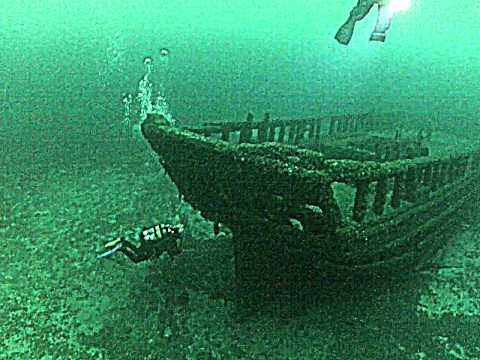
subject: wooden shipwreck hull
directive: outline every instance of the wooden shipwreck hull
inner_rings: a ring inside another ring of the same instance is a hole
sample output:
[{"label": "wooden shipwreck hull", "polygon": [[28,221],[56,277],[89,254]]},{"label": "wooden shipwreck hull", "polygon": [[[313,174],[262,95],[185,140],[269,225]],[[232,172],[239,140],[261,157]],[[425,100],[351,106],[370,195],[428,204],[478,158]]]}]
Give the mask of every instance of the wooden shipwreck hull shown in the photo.
[{"label": "wooden shipwreck hull", "polygon": [[[250,115],[245,122],[208,124],[197,129],[181,129],[166,125],[161,116],[152,115],[142,124],[142,132],[184,198],[206,218],[226,225],[233,232],[237,286],[238,291],[299,284],[319,275],[344,277],[359,274],[370,276],[393,274],[412,269],[418,264],[429,259],[445,245],[446,237],[439,236],[461,213],[466,205],[478,198],[479,165],[480,153],[476,152],[440,157],[428,156],[428,151],[418,138],[404,139],[394,136],[395,115],[362,115],[286,121],[271,120],[267,115],[264,120],[255,122]],[[390,128],[392,136],[373,136],[372,133],[387,133]]]}]

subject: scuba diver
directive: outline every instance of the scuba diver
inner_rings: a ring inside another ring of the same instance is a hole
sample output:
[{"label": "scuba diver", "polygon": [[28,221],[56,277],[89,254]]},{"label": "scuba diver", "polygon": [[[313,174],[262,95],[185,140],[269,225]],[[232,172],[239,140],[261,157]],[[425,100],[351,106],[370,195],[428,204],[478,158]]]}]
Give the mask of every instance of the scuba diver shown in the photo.
[{"label": "scuba diver", "polygon": [[136,246],[122,237],[120,237],[103,245],[108,250],[96,256],[100,259],[112,256],[115,252],[121,252],[127,256],[130,260],[136,263],[147,260],[160,257],[165,251],[172,259],[182,253],[180,246],[183,239],[184,231],[184,225],[157,224],[149,228],[144,228],[139,235],[140,245]]},{"label": "scuba diver", "polygon": [[362,20],[369,12],[374,5],[378,3],[378,12],[376,25],[370,37],[370,41],[378,41],[385,42],[386,32],[390,27],[393,16],[396,11],[402,10],[408,7],[408,2],[403,3],[399,3],[399,0],[358,0],[357,3],[351,11],[348,18],[344,24],[340,27],[335,36],[335,39],[340,43],[347,46],[352,37],[356,22]]}]

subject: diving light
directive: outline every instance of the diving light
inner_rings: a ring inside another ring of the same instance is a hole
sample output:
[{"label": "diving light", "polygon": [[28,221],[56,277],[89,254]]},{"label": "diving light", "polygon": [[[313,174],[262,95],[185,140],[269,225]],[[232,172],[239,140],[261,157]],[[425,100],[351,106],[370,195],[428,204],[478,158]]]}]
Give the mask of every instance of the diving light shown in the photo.
[{"label": "diving light", "polygon": [[346,46],[350,41],[354,31],[355,23],[363,19],[369,12],[374,5],[378,5],[378,12],[376,25],[370,37],[370,41],[384,41],[386,36],[386,32],[389,28],[394,15],[398,12],[408,10],[410,6],[410,0],[357,0],[357,3],[351,11],[347,20],[338,30],[335,36],[336,41]]},{"label": "diving light", "polygon": [[390,4],[388,5],[393,13],[410,10],[409,9],[411,4],[410,0],[391,0]]},{"label": "diving light", "polygon": [[370,41],[378,41],[385,42],[386,32],[390,27],[394,14],[401,11],[406,11],[410,6],[410,0],[391,0],[388,2],[378,2],[378,12],[377,21],[374,29],[370,37]]}]

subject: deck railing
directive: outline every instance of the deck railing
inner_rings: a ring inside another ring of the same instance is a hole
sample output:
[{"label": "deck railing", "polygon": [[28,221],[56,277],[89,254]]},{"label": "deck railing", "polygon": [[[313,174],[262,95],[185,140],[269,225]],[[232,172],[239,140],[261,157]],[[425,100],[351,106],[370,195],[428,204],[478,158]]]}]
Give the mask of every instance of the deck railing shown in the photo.
[{"label": "deck railing", "polygon": [[[425,156],[412,159],[397,160],[400,156],[393,156],[382,161],[325,160],[320,170],[330,178],[335,193],[335,197],[341,208],[343,217],[358,222],[374,219],[387,213],[393,213],[411,205],[418,205],[429,201],[430,194],[455,182],[465,176],[467,172],[476,168],[479,156],[476,152],[443,158]],[[272,142],[303,146],[321,143],[321,138],[352,133],[394,130],[400,113],[374,114],[360,114],[288,120],[272,120],[268,112],[262,121],[254,121],[253,115],[249,113],[245,122],[205,123],[202,127],[187,129],[206,136],[219,139],[235,144]],[[399,152],[399,148],[378,152],[380,153]],[[397,148],[401,142],[396,141]]]},{"label": "deck railing", "polygon": [[256,143],[271,142],[284,143],[294,145],[309,144],[313,145],[319,143],[321,136],[331,136],[349,133],[364,132],[372,130],[380,130],[387,127],[391,129],[393,124],[399,116],[399,113],[376,114],[363,113],[365,114],[340,115],[324,116],[323,117],[285,120],[277,119],[272,119],[269,113],[266,113],[262,121],[254,121],[254,116],[249,112],[244,122],[205,122],[201,128],[188,128],[188,130],[196,132],[208,137],[215,137],[233,143]]},{"label": "deck railing", "polygon": [[477,172],[480,161],[480,151],[454,156],[446,158],[425,157],[409,160],[398,160],[384,163],[366,162],[362,163],[345,160],[326,160],[324,164],[324,170],[330,174],[333,186],[340,184],[341,189],[336,191],[336,197],[345,216],[357,222],[361,222],[367,219],[371,219],[390,212],[394,212],[404,206],[417,205],[428,202],[432,194],[449,186],[474,172]]}]

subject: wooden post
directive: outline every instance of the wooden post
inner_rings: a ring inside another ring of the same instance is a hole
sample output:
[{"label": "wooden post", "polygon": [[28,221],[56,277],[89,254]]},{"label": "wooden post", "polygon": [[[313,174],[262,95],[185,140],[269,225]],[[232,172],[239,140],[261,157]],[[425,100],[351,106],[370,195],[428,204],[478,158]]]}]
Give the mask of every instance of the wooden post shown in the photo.
[{"label": "wooden post", "polygon": [[399,208],[400,204],[402,187],[403,177],[403,175],[404,174],[400,173],[394,176],[394,182],[391,200],[391,207],[395,209]]},{"label": "wooden post", "polygon": [[294,145],[304,144],[303,143],[304,136],[305,130],[305,125],[303,121],[299,121],[297,124],[294,141]]},{"label": "wooden post", "polygon": [[286,126],[284,121],[282,121],[280,125],[279,137],[277,141],[280,143],[284,143],[285,142],[285,138],[286,130],[285,128]]},{"label": "wooden post", "polygon": [[247,115],[247,119],[243,124],[242,122],[242,127],[240,131],[240,135],[239,144],[244,143],[250,143],[252,138],[252,132],[253,118],[254,118],[253,114],[249,112]]},{"label": "wooden post", "polygon": [[407,169],[406,175],[405,186],[405,199],[410,202],[414,202],[416,200],[417,190],[417,184],[416,167],[410,165]]},{"label": "wooden post", "polygon": [[373,210],[376,215],[380,215],[383,214],[386,201],[387,192],[388,186],[388,179],[389,178],[385,177],[378,180],[376,185],[375,192],[375,196],[373,206]]},{"label": "wooden post", "polygon": [[422,182],[424,186],[431,187],[432,173],[433,166],[430,164],[429,164],[424,167],[424,170]]},{"label": "wooden post", "polygon": [[336,130],[337,120],[335,116],[331,116],[330,123],[329,131],[329,135],[332,135],[337,132]]},{"label": "wooden post", "polygon": [[342,116],[344,117],[340,117],[337,121],[337,128],[338,132],[344,133],[346,130],[346,117]]},{"label": "wooden post", "polygon": [[446,184],[447,182],[448,164],[448,162],[443,162],[439,164],[439,186],[442,186]]},{"label": "wooden post", "polygon": [[455,179],[455,163],[453,159],[449,159],[448,164],[446,178],[447,183],[452,183]]},{"label": "wooden post", "polygon": [[355,130],[355,126],[354,119],[355,121],[354,115],[348,115],[347,120],[348,118],[348,132],[354,132]]},{"label": "wooden post", "polygon": [[360,119],[359,115],[355,115],[353,118],[353,130],[354,132],[358,132],[360,129]]},{"label": "wooden post", "polygon": [[437,163],[432,164],[432,170],[430,188],[431,186],[431,191],[433,192],[437,190],[440,184],[439,185],[440,179],[439,177],[440,173],[440,169],[441,165],[439,162],[435,162]]},{"label": "wooden post", "polygon": [[230,126],[226,124],[222,127],[222,140],[228,142],[230,138]]},{"label": "wooden post", "polygon": [[354,203],[353,214],[353,220],[360,222],[364,219],[368,208],[368,188],[369,184],[368,181],[360,181],[356,183],[356,191]]},{"label": "wooden post", "polygon": [[308,143],[309,145],[313,145],[314,144],[315,134],[315,123],[313,119],[310,119],[308,122]]},{"label": "wooden post", "polygon": [[297,128],[296,122],[290,121],[289,124],[289,130],[288,139],[287,143],[290,144],[294,144],[296,135],[296,126]]},{"label": "wooden post", "polygon": [[275,122],[272,122],[272,124],[270,126],[268,140],[269,142],[273,142],[277,141],[275,139],[277,124],[276,126]]},{"label": "wooden post", "polygon": [[267,141],[268,132],[270,119],[270,113],[266,112],[263,121],[259,124],[258,129],[258,143],[262,143]]},{"label": "wooden post", "polygon": [[322,133],[322,120],[323,119],[319,118],[315,120],[315,145],[321,144],[320,143],[320,137]]}]

